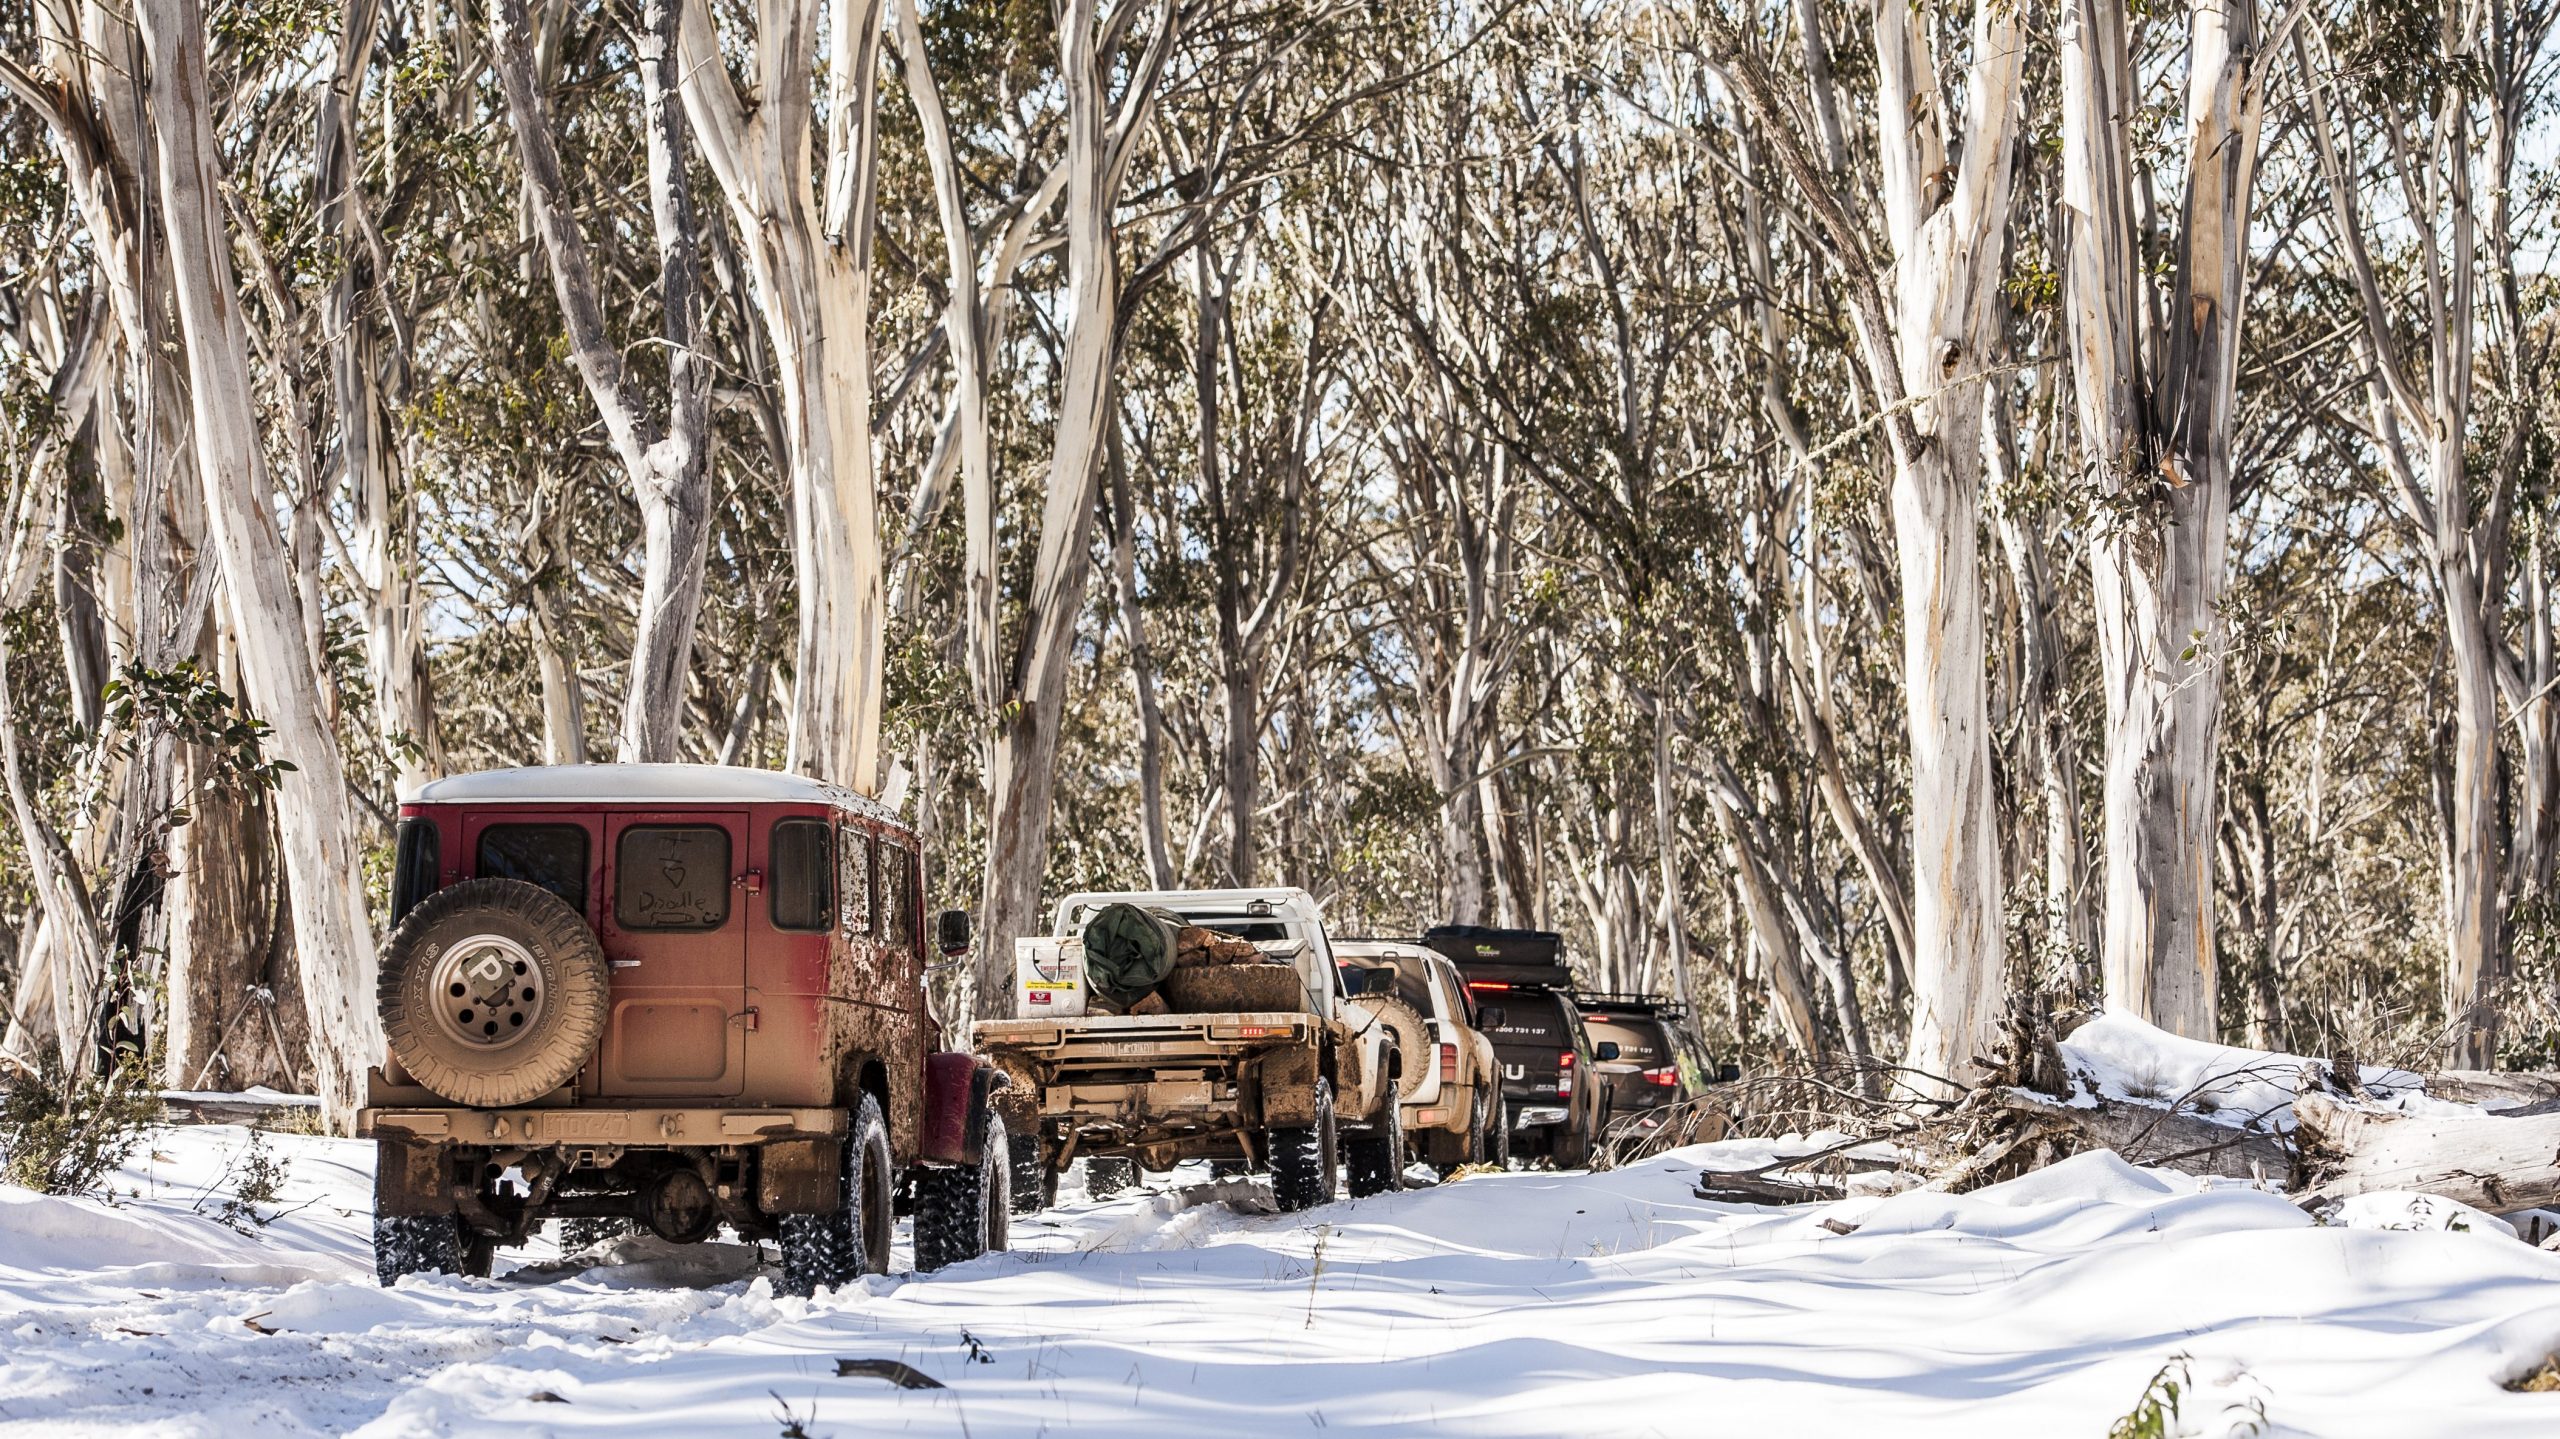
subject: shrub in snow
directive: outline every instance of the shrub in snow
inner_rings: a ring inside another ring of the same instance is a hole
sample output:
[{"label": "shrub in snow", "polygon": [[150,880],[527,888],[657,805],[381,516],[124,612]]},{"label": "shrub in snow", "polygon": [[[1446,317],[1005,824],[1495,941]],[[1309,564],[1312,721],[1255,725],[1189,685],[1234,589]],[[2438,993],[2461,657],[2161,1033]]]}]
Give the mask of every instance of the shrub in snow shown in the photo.
[{"label": "shrub in snow", "polygon": [[144,1129],[161,1118],[161,1103],[140,1057],[131,1056],[107,1073],[71,1078],[49,1057],[33,1072],[21,1070],[0,1074],[0,1180],[48,1194],[82,1193],[94,1188],[103,1176],[117,1168],[140,1142]]},{"label": "shrub in snow", "polygon": [[278,1200],[288,1174],[290,1162],[277,1156],[258,1131],[250,1130],[246,1146],[228,1163],[223,1178],[232,1182],[232,1193],[223,1199],[215,1218],[227,1226],[245,1234],[265,1226],[273,1216],[262,1212],[262,1206],[272,1207]]}]

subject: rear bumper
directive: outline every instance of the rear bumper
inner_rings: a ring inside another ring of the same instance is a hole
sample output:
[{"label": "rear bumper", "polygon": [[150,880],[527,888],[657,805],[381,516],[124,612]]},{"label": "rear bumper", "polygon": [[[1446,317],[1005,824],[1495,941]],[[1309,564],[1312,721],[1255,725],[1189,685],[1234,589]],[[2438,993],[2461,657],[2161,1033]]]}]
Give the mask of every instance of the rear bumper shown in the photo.
[{"label": "rear bumper", "polygon": [[1084,1065],[1138,1065],[1196,1057],[1229,1055],[1255,1048],[1302,1042],[1314,1036],[1318,1020],[1302,1012],[1260,1012],[1256,1013],[1093,1016],[1060,1020],[981,1021],[972,1027],[977,1050],[1008,1050],[1042,1061]]},{"label": "rear bumper", "polygon": [[413,1144],[511,1148],[592,1147],[721,1147],[763,1144],[778,1140],[839,1137],[846,1131],[843,1111],[819,1108],[723,1107],[615,1107],[480,1109],[457,1107],[369,1107],[357,1113],[357,1137]]}]

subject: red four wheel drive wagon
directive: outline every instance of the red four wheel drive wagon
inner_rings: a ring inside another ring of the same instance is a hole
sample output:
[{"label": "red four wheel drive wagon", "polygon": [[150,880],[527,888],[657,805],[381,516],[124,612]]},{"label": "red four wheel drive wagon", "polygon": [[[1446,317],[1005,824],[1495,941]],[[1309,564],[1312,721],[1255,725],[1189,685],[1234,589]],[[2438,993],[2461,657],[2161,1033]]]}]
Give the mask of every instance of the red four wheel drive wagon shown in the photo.
[{"label": "red four wheel drive wagon", "polygon": [[[378,1141],[376,1252],[383,1282],[423,1269],[486,1274],[494,1247],[522,1242],[544,1218],[637,1223],[679,1243],[705,1239],[723,1222],[743,1237],[780,1239],[786,1287],[801,1292],[886,1268],[898,1172],[914,1177],[917,1264],[929,1268],[1005,1246],[1007,1146],[987,1095],[1003,1079],[965,1054],[942,1052],[925,1001],[920,855],[915,834],[881,806],[849,791],[790,774],[695,765],[585,765],[491,771],[432,781],[402,803],[393,897],[394,928],[382,948],[379,999],[390,1054],[373,1076],[358,1133]],[[938,925],[945,948],[966,948],[966,916],[953,911]]]}]

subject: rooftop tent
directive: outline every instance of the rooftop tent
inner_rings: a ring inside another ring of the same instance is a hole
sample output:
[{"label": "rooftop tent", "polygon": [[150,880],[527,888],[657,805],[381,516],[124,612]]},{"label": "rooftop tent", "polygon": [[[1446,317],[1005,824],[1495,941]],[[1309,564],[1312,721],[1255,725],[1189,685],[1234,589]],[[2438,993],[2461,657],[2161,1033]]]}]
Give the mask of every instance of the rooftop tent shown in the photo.
[{"label": "rooftop tent", "polygon": [[1561,934],[1549,931],[1444,924],[1425,931],[1422,943],[1449,958],[1471,984],[1498,984],[1568,988],[1574,980],[1563,955]]}]

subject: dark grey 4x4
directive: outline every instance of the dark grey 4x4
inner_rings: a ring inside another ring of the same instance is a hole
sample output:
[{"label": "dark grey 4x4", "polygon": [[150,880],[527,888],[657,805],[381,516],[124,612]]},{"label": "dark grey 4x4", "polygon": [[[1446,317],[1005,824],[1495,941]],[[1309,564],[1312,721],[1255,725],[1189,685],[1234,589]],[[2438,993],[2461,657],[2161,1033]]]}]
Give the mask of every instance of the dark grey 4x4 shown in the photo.
[{"label": "dark grey 4x4", "polygon": [[1567,1168],[1585,1165],[1600,1131],[1606,1098],[1598,1066],[1618,1055],[1614,1044],[1594,1039],[1568,996],[1573,979],[1561,955],[1561,936],[1552,932],[1449,925],[1427,930],[1423,943],[1449,957],[1463,975],[1479,1010],[1479,1027],[1492,1040],[1502,1076],[1502,1092],[1511,1117],[1510,1153],[1523,1161],[1543,1159]]}]

